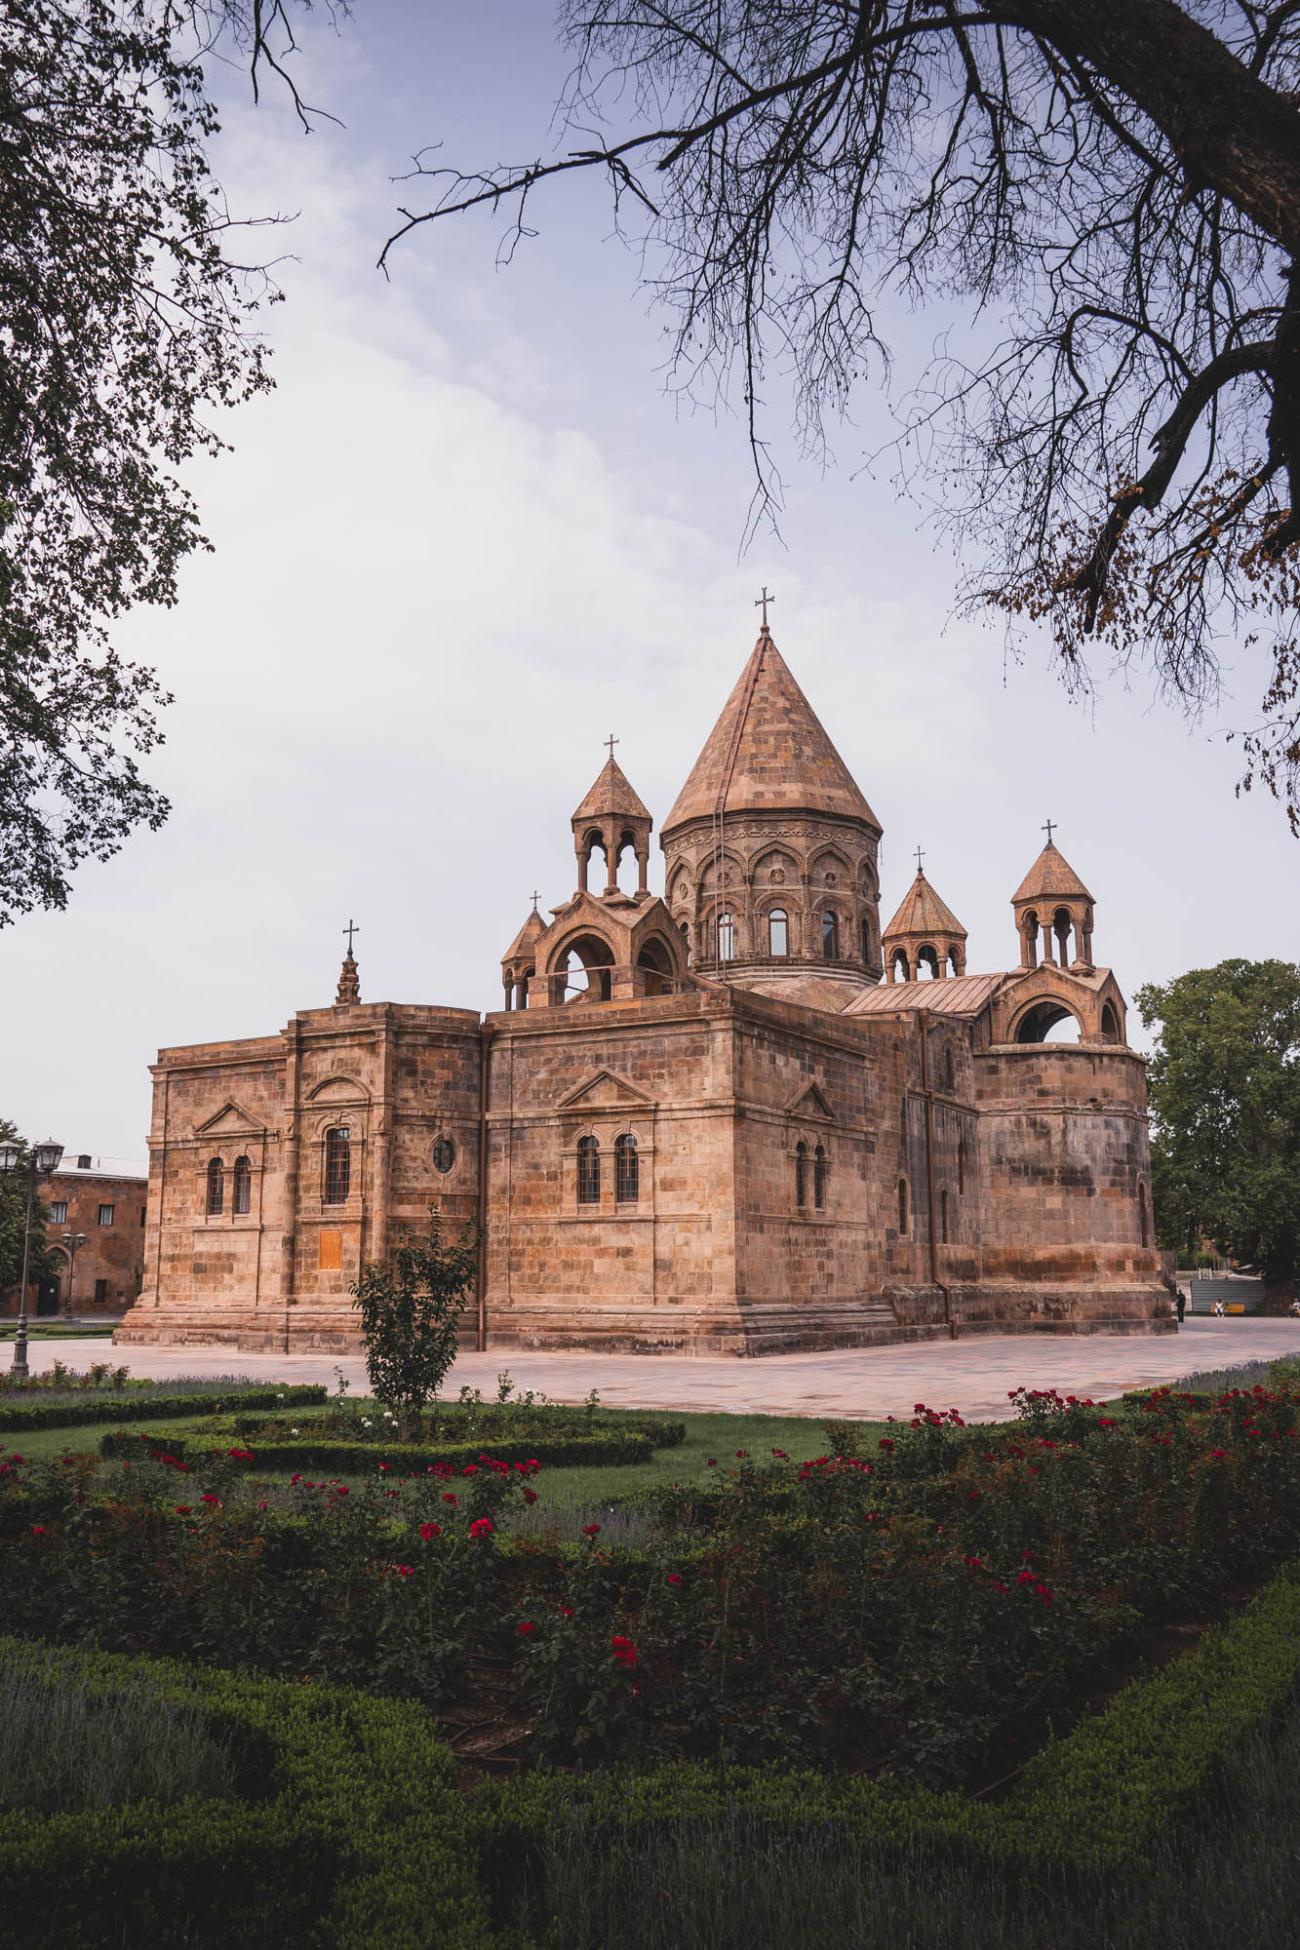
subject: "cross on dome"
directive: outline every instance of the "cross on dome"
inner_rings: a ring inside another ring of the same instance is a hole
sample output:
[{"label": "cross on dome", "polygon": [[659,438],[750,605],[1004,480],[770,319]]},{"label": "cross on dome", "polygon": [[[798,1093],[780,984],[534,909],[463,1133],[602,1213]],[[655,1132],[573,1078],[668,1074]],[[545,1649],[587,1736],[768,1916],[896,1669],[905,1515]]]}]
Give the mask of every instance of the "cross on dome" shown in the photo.
[{"label": "cross on dome", "polygon": [[755,600],[754,606],[762,608],[762,630],[767,633],[768,627],[768,607],[770,603],[774,603],[776,599],[775,595],[769,595],[766,585],[763,585],[760,597]]}]

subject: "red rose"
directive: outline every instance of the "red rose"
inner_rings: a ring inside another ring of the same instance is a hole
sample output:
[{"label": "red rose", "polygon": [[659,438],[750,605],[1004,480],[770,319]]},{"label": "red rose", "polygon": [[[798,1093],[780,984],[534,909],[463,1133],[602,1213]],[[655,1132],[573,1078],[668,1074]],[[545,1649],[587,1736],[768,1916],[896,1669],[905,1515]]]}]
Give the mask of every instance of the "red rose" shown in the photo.
[{"label": "red rose", "polygon": [[478,1465],[472,1463],[464,1466],[461,1474],[468,1475],[479,1473]]},{"label": "red rose", "polygon": [[526,1503],[530,1505],[534,1504],[538,1499],[538,1493],[529,1488],[525,1488],[522,1493]]},{"label": "red rose", "polygon": [[639,1661],[639,1656],[634,1642],[628,1637],[621,1635],[613,1635],[610,1640],[611,1654],[615,1662],[627,1669],[635,1668]]},{"label": "red rose", "polygon": [[444,1492],[441,1499],[446,1503],[453,1506],[458,1504],[458,1496],[452,1492]]},{"label": "red rose", "polygon": [[21,1454],[14,1452],[10,1458],[10,1463],[15,1466],[23,1464],[24,1458]]},{"label": "red rose", "polygon": [[334,1486],[336,1495],[340,1497],[346,1497],[350,1492],[348,1486],[340,1484]]},{"label": "red rose", "polygon": [[716,1466],[716,1458],[710,1457],[707,1460],[706,1466],[711,1468]]},{"label": "red rose", "polygon": [[246,1448],[233,1447],[228,1450],[228,1455],[230,1459],[253,1461],[253,1452]]},{"label": "red rose", "polygon": [[894,1439],[886,1437],[880,1439],[878,1446],[883,1450],[892,1451],[896,1445]]},{"label": "red rose", "polygon": [[46,1528],[41,1525],[33,1525],[31,1528],[31,1534],[35,1537],[46,1535]]},{"label": "red rose", "polygon": [[445,1478],[453,1474],[453,1465],[443,1461],[431,1465],[432,1473],[441,1478]]},{"label": "red rose", "polygon": [[519,1622],[516,1628],[518,1635],[526,1638],[535,1635],[539,1629],[537,1623],[528,1619]]},{"label": "red rose", "polygon": [[414,1567],[410,1565],[398,1565],[395,1568],[399,1576],[406,1578],[411,1578],[414,1574]]},{"label": "red rose", "polygon": [[186,1516],[192,1514],[192,1506],[175,1506],[175,1514]]},{"label": "red rose", "polygon": [[264,1501],[259,1503],[257,1507],[259,1511],[265,1511],[269,1508],[269,1504]]},{"label": "red rose", "polygon": [[220,1507],[221,1503],[221,1499],[213,1493],[203,1493],[200,1499],[202,1503],[212,1506]]},{"label": "red rose", "polygon": [[739,1449],[735,1452],[737,1459],[746,1459],[748,1455],[747,1451],[743,1449]]},{"label": "red rose", "polygon": [[422,1539],[427,1542],[441,1535],[441,1527],[431,1522],[424,1522],[419,1527],[419,1533]]},{"label": "red rose", "polygon": [[495,1527],[487,1517],[481,1517],[470,1524],[470,1536],[475,1537],[481,1537],[491,1534]]},{"label": "red rose", "polygon": [[575,1614],[573,1607],[562,1606],[560,1609],[563,1617],[568,1618],[572,1618]]},{"label": "red rose", "polygon": [[681,1575],[671,1571],[667,1576],[666,1581],[669,1586],[681,1586],[683,1582]]},{"label": "red rose", "polygon": [[592,1538],[599,1534],[601,1526],[596,1523],[591,1523],[583,1527],[582,1534],[587,1537]]}]

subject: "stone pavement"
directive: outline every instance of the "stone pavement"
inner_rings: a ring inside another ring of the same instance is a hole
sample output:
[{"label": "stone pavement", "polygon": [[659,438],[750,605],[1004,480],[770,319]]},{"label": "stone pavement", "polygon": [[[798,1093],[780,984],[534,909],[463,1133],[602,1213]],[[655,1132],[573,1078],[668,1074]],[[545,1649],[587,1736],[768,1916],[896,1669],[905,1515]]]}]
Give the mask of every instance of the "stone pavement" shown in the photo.
[{"label": "stone pavement", "polygon": [[[1007,1392],[1021,1383],[1104,1400],[1133,1387],[1172,1381],[1199,1370],[1300,1353],[1300,1320],[1195,1318],[1174,1336],[984,1336],[945,1342],[743,1358],[727,1357],[667,1357],[505,1350],[460,1354],[445,1392],[453,1397],[463,1383],[494,1397],[498,1372],[508,1369],[516,1384],[567,1402],[581,1401],[594,1386],[605,1405],[677,1410],[873,1418],[909,1414],[916,1402],[960,1410],[967,1419],[1003,1419],[1011,1412]],[[70,1339],[31,1345],[31,1367],[44,1371],[58,1358],[77,1370],[106,1359],[126,1363],[134,1374],[162,1379],[188,1375],[234,1374],[333,1385],[340,1366],[356,1394],[367,1389],[361,1357],[240,1353],[229,1348],[128,1346],[115,1350],[104,1339]]]}]

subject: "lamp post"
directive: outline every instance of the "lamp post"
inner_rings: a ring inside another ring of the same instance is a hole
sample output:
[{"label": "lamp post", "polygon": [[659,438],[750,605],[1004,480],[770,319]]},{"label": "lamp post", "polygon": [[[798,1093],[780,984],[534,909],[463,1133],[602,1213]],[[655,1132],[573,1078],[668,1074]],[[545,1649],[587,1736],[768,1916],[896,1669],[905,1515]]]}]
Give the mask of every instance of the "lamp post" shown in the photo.
[{"label": "lamp post", "polygon": [[67,1313],[70,1318],[73,1312],[76,1254],[86,1242],[87,1234],[69,1232],[61,1235],[61,1243],[67,1248],[69,1257],[69,1279],[67,1299]]},{"label": "lamp post", "polygon": [[11,1174],[25,1167],[27,1180],[19,1313],[12,1365],[14,1376],[25,1380],[29,1373],[27,1356],[28,1324],[27,1301],[31,1230],[37,1179],[49,1177],[57,1168],[63,1154],[63,1147],[52,1139],[27,1149],[23,1145],[9,1141],[0,1144],[0,1171]]}]

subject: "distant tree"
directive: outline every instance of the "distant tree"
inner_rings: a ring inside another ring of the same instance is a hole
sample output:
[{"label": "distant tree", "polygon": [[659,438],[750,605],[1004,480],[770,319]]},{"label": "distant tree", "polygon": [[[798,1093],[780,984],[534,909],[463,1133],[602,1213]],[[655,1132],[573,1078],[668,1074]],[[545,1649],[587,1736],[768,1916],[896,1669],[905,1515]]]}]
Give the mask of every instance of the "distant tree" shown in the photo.
[{"label": "distant tree", "polygon": [[[25,1161],[17,1170],[0,1174],[0,1293],[8,1295],[18,1287],[21,1279],[27,1192],[27,1175]],[[28,1278],[33,1281],[48,1276],[54,1269],[55,1257],[46,1244],[46,1230],[49,1220],[49,1207],[38,1195],[34,1202]],[[0,1142],[21,1142],[16,1128],[9,1120],[0,1119]]]},{"label": "distant tree", "polygon": [[1183,975],[1165,986],[1143,986],[1135,998],[1145,1024],[1158,1027],[1158,1041],[1148,1069],[1153,1116],[1153,1196],[1159,1241],[1172,1249],[1194,1249],[1206,1235],[1232,1256],[1260,1268],[1270,1285],[1289,1283],[1300,1268],[1300,966],[1281,961],[1234,960]]},{"label": "distant tree", "polygon": [[403,1441],[415,1438],[421,1411],[435,1398],[457,1353],[460,1316],[477,1274],[479,1245],[474,1227],[467,1227],[458,1244],[444,1245],[439,1215],[432,1211],[427,1239],[398,1245],[384,1261],[368,1264],[350,1288],[361,1319],[361,1336],[371,1386],[376,1399],[396,1413]]},{"label": "distant tree", "polygon": [[567,142],[557,155],[463,173],[418,156],[413,174],[434,184],[428,205],[409,201],[387,250],[416,226],[476,207],[508,212],[507,256],[532,227],[546,179],[597,169],[647,245],[646,284],[675,311],[673,382],[711,404],[735,374],[757,472],[760,510],[780,500],[762,408],[774,370],[795,384],[800,434],[819,448],[827,416],[843,413],[861,376],[887,370],[877,303],[883,290],[961,299],[987,318],[974,333],[954,328],[903,410],[897,452],[904,481],[931,468],[930,506],[979,546],[967,600],[1048,625],[1069,681],[1085,684],[1091,640],[1124,661],[1150,655],[1160,683],[1194,709],[1216,690],[1216,636],[1242,619],[1269,644],[1260,723],[1246,734],[1247,770],[1285,800],[1293,829],[1300,831],[1300,14],[1292,0],[648,0],[561,0],[560,19],[575,65],[559,114]]}]

